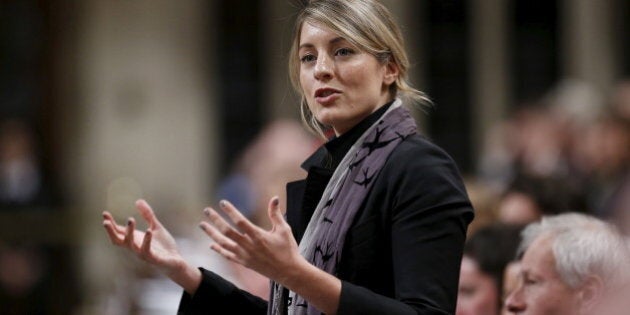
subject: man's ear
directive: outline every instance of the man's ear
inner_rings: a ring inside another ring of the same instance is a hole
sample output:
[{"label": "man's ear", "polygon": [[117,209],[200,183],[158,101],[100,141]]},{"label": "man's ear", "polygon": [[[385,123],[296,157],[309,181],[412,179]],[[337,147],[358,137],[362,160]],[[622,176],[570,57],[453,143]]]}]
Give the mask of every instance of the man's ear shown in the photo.
[{"label": "man's ear", "polygon": [[595,308],[600,301],[604,293],[604,284],[602,279],[598,276],[589,276],[579,289],[578,295],[583,310],[591,310]]},{"label": "man's ear", "polygon": [[395,82],[398,77],[399,73],[399,69],[397,64],[391,61],[389,61],[386,66],[384,77],[384,82],[386,85],[390,85]]}]

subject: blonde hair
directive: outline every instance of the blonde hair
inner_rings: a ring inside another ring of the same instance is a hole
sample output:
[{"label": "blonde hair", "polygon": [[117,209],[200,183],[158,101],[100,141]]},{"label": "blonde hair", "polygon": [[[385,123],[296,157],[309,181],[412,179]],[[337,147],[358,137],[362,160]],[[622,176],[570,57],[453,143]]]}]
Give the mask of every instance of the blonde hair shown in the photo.
[{"label": "blonde hair", "polygon": [[390,94],[421,104],[431,103],[424,93],[412,87],[408,80],[409,61],[404,46],[404,41],[400,29],[394,21],[391,14],[382,4],[375,0],[313,0],[308,2],[296,19],[293,41],[290,52],[289,65],[289,73],[292,85],[302,98],[300,103],[302,120],[312,131],[323,137],[324,126],[316,119],[308,107],[300,85],[299,75],[300,71],[300,63],[298,53],[302,25],[306,22],[320,24],[339,34],[359,49],[372,55],[380,62],[384,63],[392,62],[397,66],[399,73],[396,80],[390,86]]}]

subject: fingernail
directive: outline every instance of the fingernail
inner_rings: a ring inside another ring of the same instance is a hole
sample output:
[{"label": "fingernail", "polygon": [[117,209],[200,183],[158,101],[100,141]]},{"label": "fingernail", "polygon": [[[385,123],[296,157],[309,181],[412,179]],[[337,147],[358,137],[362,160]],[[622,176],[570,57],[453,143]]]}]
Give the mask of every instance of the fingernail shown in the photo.
[{"label": "fingernail", "polygon": [[130,219],[127,220],[127,225],[130,226],[132,224],[132,220]]},{"label": "fingernail", "polygon": [[227,202],[225,200],[221,200],[219,203],[219,205],[223,208],[225,208],[227,206]]},{"label": "fingernail", "polygon": [[210,214],[210,210],[207,208],[206,207],[203,211],[203,213],[207,216],[211,215]]},{"label": "fingernail", "polygon": [[200,222],[199,227],[200,229],[205,231],[205,226],[201,223]]},{"label": "fingernail", "polygon": [[272,202],[273,207],[274,206],[278,206],[279,202],[279,198],[277,196],[275,197],[274,198]]}]

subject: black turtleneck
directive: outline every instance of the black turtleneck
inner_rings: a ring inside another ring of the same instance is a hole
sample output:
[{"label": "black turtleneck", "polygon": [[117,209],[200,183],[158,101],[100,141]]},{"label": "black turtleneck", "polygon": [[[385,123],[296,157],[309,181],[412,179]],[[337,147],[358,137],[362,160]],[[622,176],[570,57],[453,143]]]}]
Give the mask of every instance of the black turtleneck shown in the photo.
[{"label": "black turtleneck", "polygon": [[[301,190],[305,193],[300,200],[287,200],[288,207],[299,207],[300,211],[289,211],[286,213],[301,213],[300,218],[286,218],[294,223],[298,228],[293,230],[296,240],[299,242],[308,223],[322,195],[336,168],[352,146],[369,127],[379,120],[391,105],[394,101],[390,101],[368,116],[359,123],[343,134],[338,137],[333,137],[302,164],[302,168],[308,172],[306,180],[287,184],[287,189],[296,192]],[[303,191],[297,187],[304,185]],[[287,195],[298,195],[296,193]]]},{"label": "black turtleneck", "polygon": [[312,167],[324,168],[333,172],[343,158],[360,136],[384,114],[394,101],[392,100],[379,108],[345,133],[337,137],[334,136],[329,139],[327,143],[310,157],[302,164],[302,168],[309,172]]}]

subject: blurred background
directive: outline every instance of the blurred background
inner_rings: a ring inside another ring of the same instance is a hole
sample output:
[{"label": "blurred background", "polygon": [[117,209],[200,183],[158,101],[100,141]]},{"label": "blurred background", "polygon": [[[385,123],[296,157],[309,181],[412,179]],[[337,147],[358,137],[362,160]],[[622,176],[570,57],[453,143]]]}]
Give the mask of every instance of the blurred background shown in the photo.
[{"label": "blurred background", "polygon": [[[101,211],[110,210],[120,222],[135,214],[134,200],[145,197],[178,240],[183,254],[192,262],[218,271],[254,293],[266,297],[266,280],[213,256],[207,238],[196,228],[203,208],[227,197],[261,226],[268,224],[260,211],[272,195],[284,195],[284,183],[304,176],[298,165],[322,142],[300,127],[298,101],[287,77],[287,58],[298,0],[0,0],[0,314],[174,314],[182,291],[123,250],[111,246],[102,227]],[[453,156],[462,171],[478,215],[470,231],[496,221],[526,224],[544,214],[571,210],[590,213],[613,221],[626,231],[630,230],[629,124],[630,116],[630,0],[389,0],[383,1],[396,16],[403,29],[412,63],[411,81],[430,96],[436,105],[416,113],[424,133]]]}]

